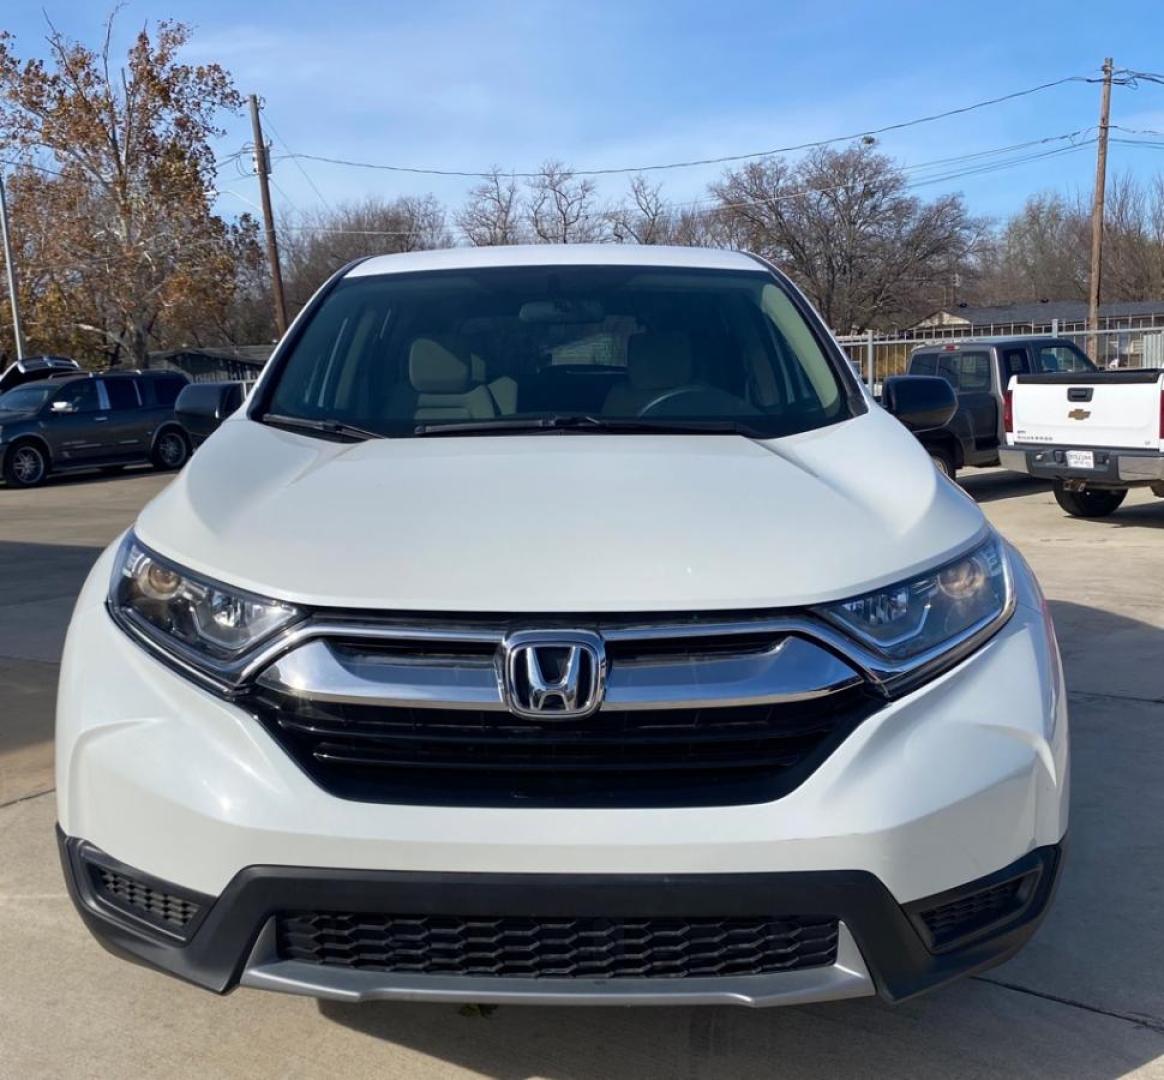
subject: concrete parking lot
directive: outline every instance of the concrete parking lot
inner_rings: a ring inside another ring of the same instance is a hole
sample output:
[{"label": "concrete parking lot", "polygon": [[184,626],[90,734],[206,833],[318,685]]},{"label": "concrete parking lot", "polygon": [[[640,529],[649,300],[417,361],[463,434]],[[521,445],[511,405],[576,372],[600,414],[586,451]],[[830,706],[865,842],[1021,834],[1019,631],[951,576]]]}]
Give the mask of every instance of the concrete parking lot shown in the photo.
[{"label": "concrete parking lot", "polygon": [[1053,603],[1070,690],[1074,744],[1072,822],[1068,862],[1058,901],[1039,936],[1020,956],[1001,968],[896,1008],[875,1000],[776,1010],[503,1008],[492,1012],[414,1005],[345,1006],[243,990],[223,999],[114,959],[91,940],[72,911],[56,864],[51,736],[56,664],[73,597],[94,558],[168,478],[148,472],[57,482],[34,492],[0,491],[0,1076],[488,1077],[617,1080],[662,1077],[924,1076],[928,1077],[1067,1076],[1107,1080],[1164,1075],[1164,502],[1138,492],[1109,520],[1085,521],[1064,518],[1045,485],[994,469],[965,476],[964,487],[1031,561]]}]

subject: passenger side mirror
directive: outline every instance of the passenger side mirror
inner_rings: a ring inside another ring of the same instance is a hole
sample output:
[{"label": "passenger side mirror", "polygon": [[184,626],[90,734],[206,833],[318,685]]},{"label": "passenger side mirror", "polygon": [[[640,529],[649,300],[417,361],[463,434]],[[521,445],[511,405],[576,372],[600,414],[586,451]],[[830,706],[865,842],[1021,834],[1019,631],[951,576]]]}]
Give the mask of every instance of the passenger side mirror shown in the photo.
[{"label": "passenger side mirror", "polygon": [[58,415],[75,413],[76,409],[74,403],[62,400],[52,401],[51,409],[52,413]]},{"label": "passenger side mirror", "polygon": [[186,430],[196,446],[212,434],[226,418],[240,407],[244,399],[244,385],[240,382],[215,382],[211,383],[190,383],[181,390],[175,404],[176,419]]},{"label": "passenger side mirror", "polygon": [[894,376],[886,379],[883,385],[882,405],[912,432],[917,433],[942,427],[952,418],[957,409],[957,399],[953,389],[945,379],[936,376]]}]

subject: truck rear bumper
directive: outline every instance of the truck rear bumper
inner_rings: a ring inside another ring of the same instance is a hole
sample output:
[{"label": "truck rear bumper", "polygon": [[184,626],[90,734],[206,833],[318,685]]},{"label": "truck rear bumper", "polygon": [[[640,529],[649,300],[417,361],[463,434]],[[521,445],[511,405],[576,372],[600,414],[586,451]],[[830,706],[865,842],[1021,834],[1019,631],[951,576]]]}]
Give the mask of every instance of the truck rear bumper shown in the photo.
[{"label": "truck rear bumper", "polygon": [[[1044,446],[1032,447],[1014,446],[1000,449],[1000,463],[1004,468],[1044,479],[1076,480],[1099,486],[1125,487],[1134,484],[1164,483],[1164,452],[1127,449],[1106,449],[1090,447]],[[1093,452],[1094,468],[1073,467],[1067,464],[1067,452],[1075,449]]]}]

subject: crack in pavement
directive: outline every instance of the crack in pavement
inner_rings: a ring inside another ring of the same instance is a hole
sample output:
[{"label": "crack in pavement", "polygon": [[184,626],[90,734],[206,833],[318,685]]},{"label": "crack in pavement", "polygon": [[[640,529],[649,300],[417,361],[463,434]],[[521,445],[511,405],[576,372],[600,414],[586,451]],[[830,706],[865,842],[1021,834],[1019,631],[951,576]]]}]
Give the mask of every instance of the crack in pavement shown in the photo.
[{"label": "crack in pavement", "polygon": [[1164,704],[1164,698],[1144,697],[1135,695],[1079,690],[1068,690],[1068,698],[1076,697],[1095,698],[1118,701],[1128,701],[1146,704]]},{"label": "crack in pavement", "polygon": [[51,794],[55,793],[55,786],[44,790],[27,794],[5,802],[0,803],[0,809],[2,809]]},{"label": "crack in pavement", "polygon": [[998,979],[984,976],[970,976],[973,980],[1060,1004],[1108,1017],[1122,1020],[1164,1035],[1164,1019],[1128,1013],[1107,1009],[1069,998]]}]

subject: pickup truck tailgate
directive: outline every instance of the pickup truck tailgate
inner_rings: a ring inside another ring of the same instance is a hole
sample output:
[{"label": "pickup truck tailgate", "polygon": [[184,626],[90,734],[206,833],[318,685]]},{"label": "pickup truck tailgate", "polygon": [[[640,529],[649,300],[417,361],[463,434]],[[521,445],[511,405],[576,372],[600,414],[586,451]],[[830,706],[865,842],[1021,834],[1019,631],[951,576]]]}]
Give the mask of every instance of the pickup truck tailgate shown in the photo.
[{"label": "pickup truck tailgate", "polygon": [[1012,430],[1008,435],[1008,443],[1136,449],[1160,449],[1162,413],[1161,395],[1164,388],[1164,371],[1156,369],[1062,374],[1021,374],[1013,377],[1009,386]]}]

